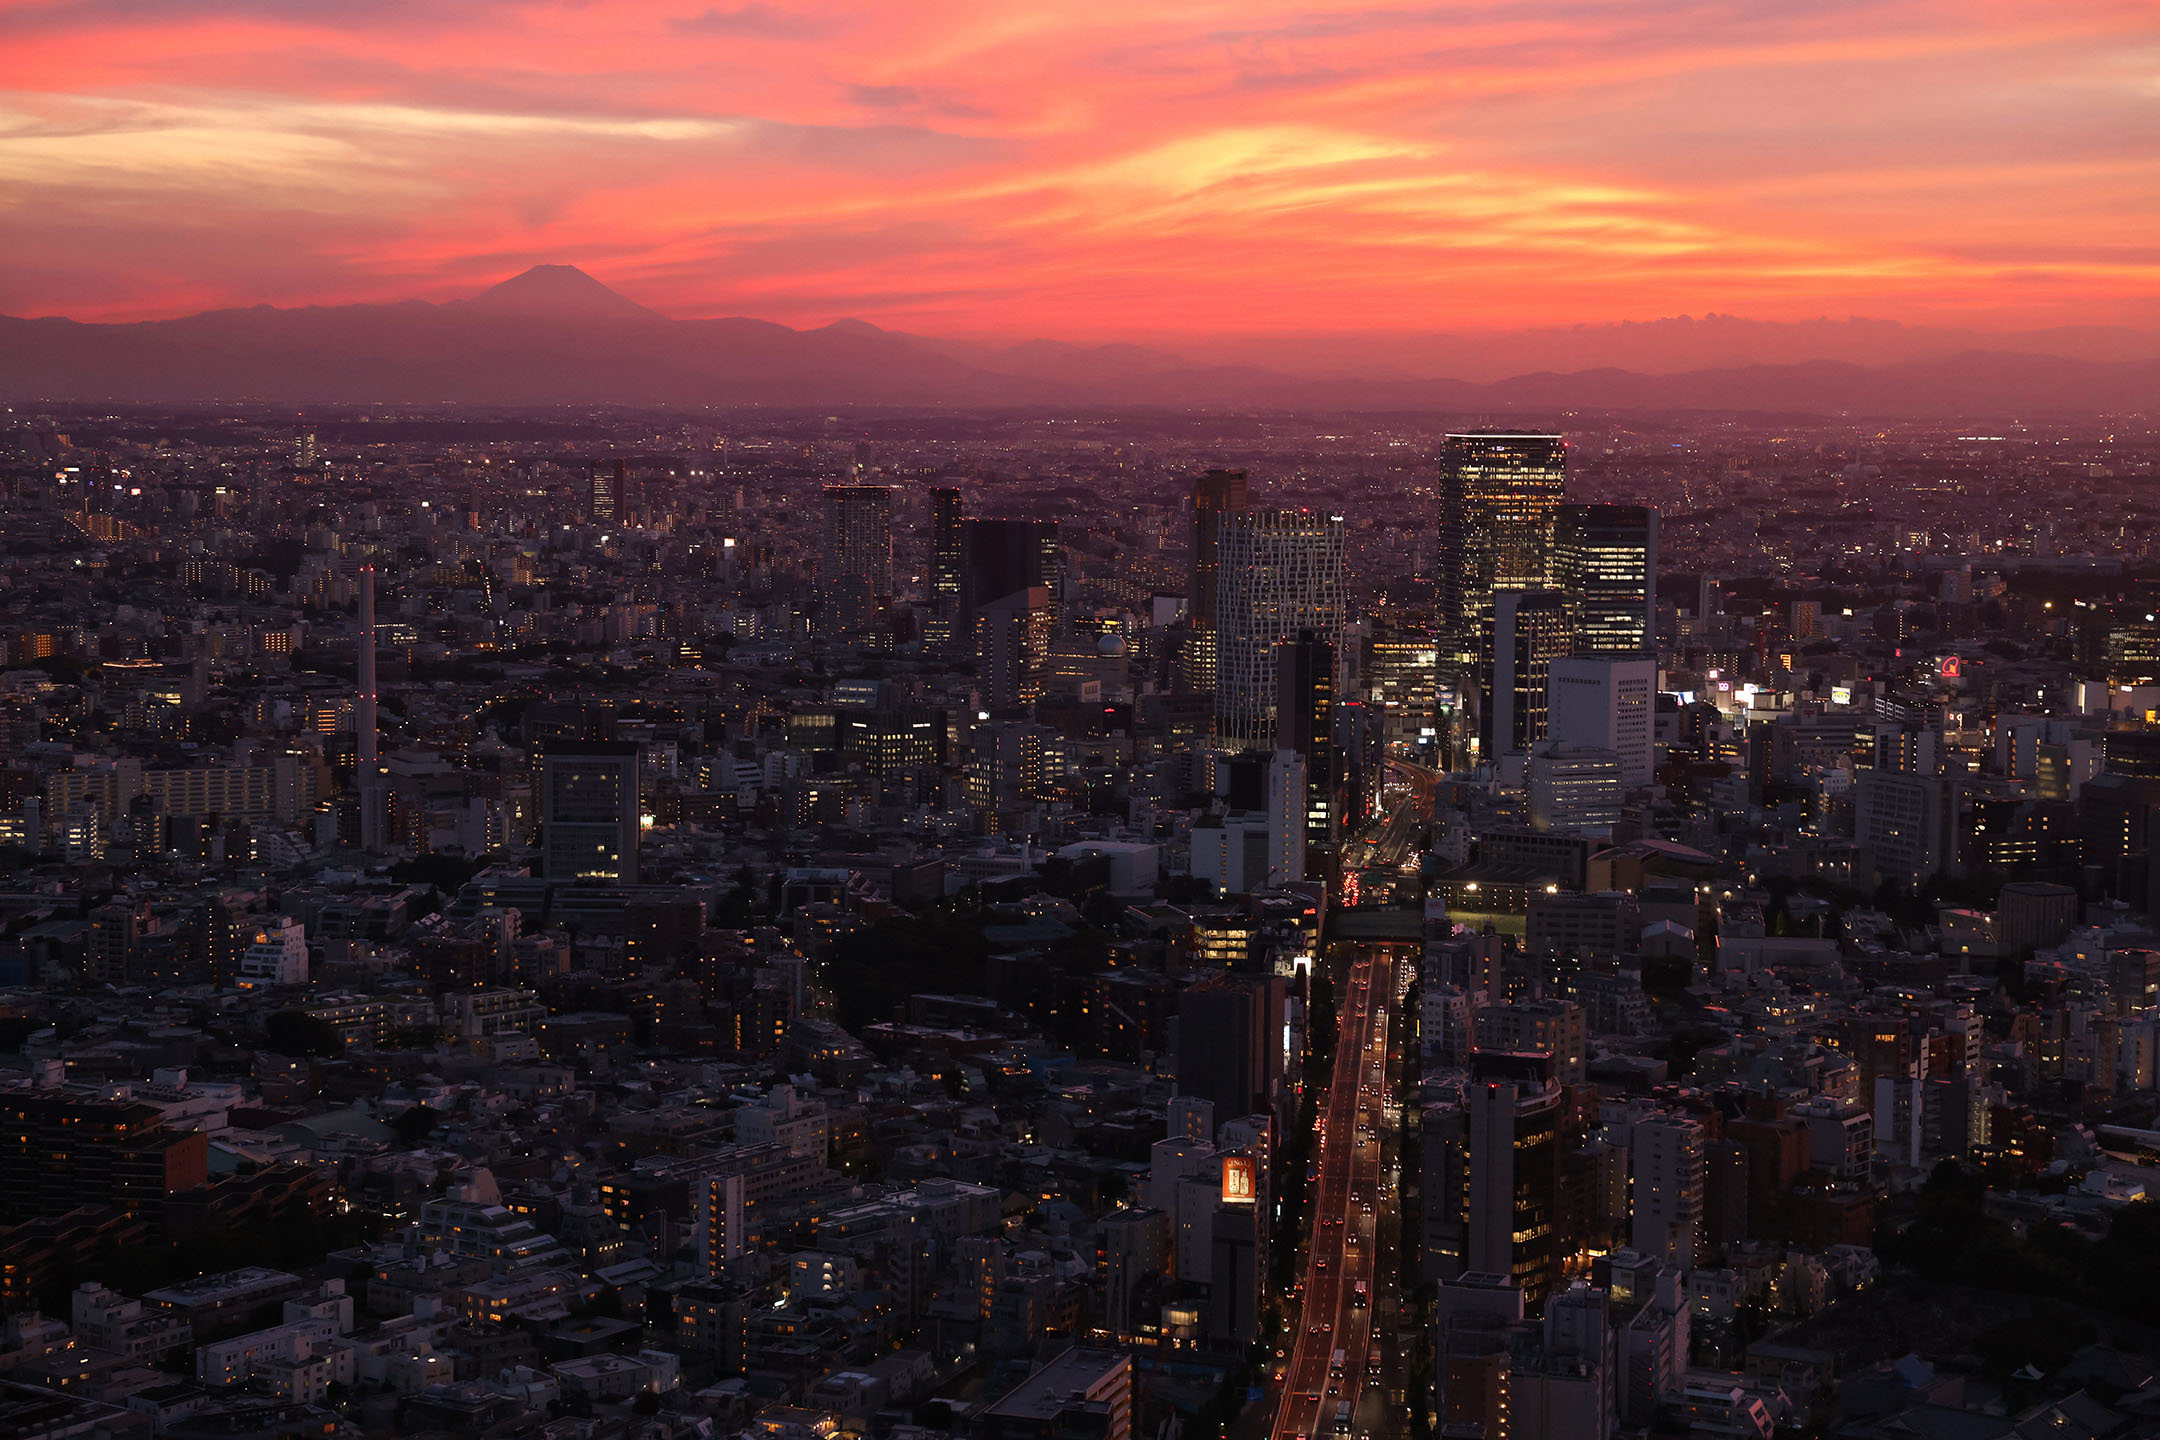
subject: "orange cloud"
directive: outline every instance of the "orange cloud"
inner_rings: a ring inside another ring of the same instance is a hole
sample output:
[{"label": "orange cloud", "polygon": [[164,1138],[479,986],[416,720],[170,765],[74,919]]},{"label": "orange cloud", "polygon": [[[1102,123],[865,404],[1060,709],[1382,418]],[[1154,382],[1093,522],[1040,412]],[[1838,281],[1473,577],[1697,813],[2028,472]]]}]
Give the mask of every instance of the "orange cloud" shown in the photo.
[{"label": "orange cloud", "polygon": [[304,8],[262,0],[0,0],[0,310],[134,318],[227,303],[450,297],[537,260],[579,262],[655,309],[819,323],[845,315],[968,334],[1089,338],[1499,328],[1718,310],[1775,318],[1851,313],[2003,326],[2055,322],[2160,323],[2160,173],[2153,161],[2160,47],[2144,4],[1838,0],[1776,8],[1744,0],[1448,0],[1432,5],[1203,0],[1180,6],[931,0],[905,7],[858,0],[368,0]]}]

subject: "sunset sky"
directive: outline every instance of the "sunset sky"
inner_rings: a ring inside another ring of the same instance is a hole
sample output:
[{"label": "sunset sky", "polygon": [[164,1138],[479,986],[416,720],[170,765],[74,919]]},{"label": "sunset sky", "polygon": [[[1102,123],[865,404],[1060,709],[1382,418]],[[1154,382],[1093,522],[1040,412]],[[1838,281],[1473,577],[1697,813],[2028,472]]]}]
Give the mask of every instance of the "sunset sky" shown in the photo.
[{"label": "sunset sky", "polygon": [[849,316],[937,334],[1083,338],[1503,328],[1722,312],[1764,319],[1859,315],[2000,329],[2062,324],[2160,325],[2160,13],[2143,0],[1475,0],[1430,4],[962,0],[489,3],[485,0],[0,0],[0,312],[129,320],[232,304],[457,298],[538,261],[576,263],[639,302],[677,316],[748,314],[804,325]]}]

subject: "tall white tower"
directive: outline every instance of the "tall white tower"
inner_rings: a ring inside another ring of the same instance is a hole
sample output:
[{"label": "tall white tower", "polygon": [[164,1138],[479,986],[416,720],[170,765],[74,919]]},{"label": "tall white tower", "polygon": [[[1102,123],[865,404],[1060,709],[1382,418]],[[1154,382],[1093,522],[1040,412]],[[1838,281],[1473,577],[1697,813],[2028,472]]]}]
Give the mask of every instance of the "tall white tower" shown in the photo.
[{"label": "tall white tower", "polygon": [[1218,746],[1231,752],[1250,748],[1271,752],[1277,747],[1278,647],[1307,630],[1333,641],[1345,624],[1346,604],[1344,578],[1345,533],[1343,517],[1307,510],[1225,511],[1218,532],[1216,723]]},{"label": "tall white tower", "polygon": [[382,853],[388,849],[386,786],[379,762],[377,662],[376,646],[375,568],[370,562],[361,567],[358,623],[356,639],[358,692],[353,706],[356,735],[356,782],[360,807],[361,846],[368,853]]}]

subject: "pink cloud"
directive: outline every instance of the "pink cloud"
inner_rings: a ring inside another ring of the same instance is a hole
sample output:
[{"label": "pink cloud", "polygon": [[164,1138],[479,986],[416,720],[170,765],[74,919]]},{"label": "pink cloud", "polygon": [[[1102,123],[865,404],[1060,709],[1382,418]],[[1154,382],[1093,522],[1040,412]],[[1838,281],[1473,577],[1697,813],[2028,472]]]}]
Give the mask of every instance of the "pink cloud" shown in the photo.
[{"label": "pink cloud", "polygon": [[1610,320],[1713,309],[1772,318],[1849,312],[1980,324],[2157,321],[2154,38],[2145,6],[1859,0],[1781,7],[1736,0],[1491,0],[1435,5],[954,3],[359,3],[0,1],[0,186],[18,200],[0,213],[0,310],[130,318],[231,303],[450,297],[534,260],[580,262],[656,309],[819,323],[844,315],[967,333],[1091,337],[1468,328]]}]

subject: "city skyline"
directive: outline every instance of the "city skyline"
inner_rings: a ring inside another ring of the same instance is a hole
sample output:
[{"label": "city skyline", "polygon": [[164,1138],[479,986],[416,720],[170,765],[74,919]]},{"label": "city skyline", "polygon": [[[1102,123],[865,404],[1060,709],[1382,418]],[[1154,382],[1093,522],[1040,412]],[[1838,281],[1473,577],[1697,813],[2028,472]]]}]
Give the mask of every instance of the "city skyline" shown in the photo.
[{"label": "city skyline", "polygon": [[[1468,422],[1430,414],[432,407],[167,408],[21,405],[0,428],[0,1114],[0,1356],[14,1413],[52,1416],[24,1440],[324,1435],[693,1440],[842,1434],[935,1440],[1715,1436],[1895,1439],[1952,1417],[1976,1435],[2034,1434],[2067,1412],[2104,1440],[2153,1440],[2160,1390],[2147,1350],[2160,1041],[2160,651],[2151,496],[2160,442],[2136,420],[2001,427],[1723,414]],[[1994,1317],[2045,1303],[2066,1339],[2028,1363]],[[1819,1379],[1788,1360],[1881,1354]]]}]

